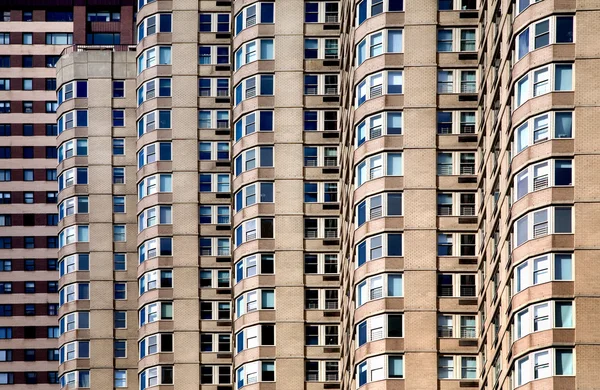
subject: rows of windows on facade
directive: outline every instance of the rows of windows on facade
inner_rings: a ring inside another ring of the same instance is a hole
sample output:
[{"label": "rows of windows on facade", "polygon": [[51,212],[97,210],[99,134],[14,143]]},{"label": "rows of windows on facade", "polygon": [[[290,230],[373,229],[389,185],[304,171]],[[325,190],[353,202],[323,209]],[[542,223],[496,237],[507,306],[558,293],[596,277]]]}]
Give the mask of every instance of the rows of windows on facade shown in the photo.
[{"label": "rows of windows on facade", "polygon": [[[20,13],[21,17],[16,19],[11,16],[11,11],[2,11],[2,22],[18,21],[31,22],[35,21],[56,22],[73,22],[73,11],[67,10],[56,11],[50,10],[41,11],[44,15],[44,19],[34,18],[34,11],[25,10]],[[18,41],[12,43],[28,45],[43,43],[50,45],[60,45],[73,44],[73,34],[65,32],[51,33],[39,33],[45,36],[45,41],[39,41],[32,32],[19,33]],[[120,7],[103,7],[102,11],[87,12],[87,22],[101,23],[104,22],[120,22],[121,18]],[[115,45],[120,44],[120,33],[94,32],[88,32],[86,35],[86,44],[105,45]],[[0,33],[0,44],[10,44],[10,33]],[[17,36],[13,35],[13,39]]]}]

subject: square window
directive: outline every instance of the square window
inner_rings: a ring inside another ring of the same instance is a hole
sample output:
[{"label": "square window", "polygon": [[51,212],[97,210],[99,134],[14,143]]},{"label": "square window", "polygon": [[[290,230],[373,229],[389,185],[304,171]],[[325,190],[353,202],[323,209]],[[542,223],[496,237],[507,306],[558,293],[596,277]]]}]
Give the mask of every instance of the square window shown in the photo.
[{"label": "square window", "polygon": [[23,79],[23,90],[33,90],[33,79]]}]

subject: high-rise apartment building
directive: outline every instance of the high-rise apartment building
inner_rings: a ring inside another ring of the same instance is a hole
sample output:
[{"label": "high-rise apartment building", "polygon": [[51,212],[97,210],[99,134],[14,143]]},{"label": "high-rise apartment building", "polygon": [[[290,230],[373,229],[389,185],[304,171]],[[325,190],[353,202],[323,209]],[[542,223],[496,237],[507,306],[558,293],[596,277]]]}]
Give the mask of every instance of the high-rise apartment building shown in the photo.
[{"label": "high-rise apartment building", "polygon": [[[91,5],[65,1],[36,1],[2,1],[0,5],[0,242],[0,385],[11,385],[20,389],[44,389],[57,388],[59,353],[58,347],[59,277],[57,226],[59,222],[57,206],[56,92],[56,64],[64,48],[74,43],[116,44],[121,34],[126,42],[133,37],[132,18],[134,5],[97,8]],[[72,148],[64,152],[68,158],[74,152]]]},{"label": "high-rise apartment building", "polygon": [[20,165],[6,164],[0,174],[7,181],[49,180],[44,183],[2,183],[3,231],[3,267],[5,300],[0,299],[0,311],[18,317],[0,321],[0,344],[0,383],[68,388],[189,389],[459,389],[593,389],[600,337],[594,326],[600,290],[595,282],[595,212],[598,207],[596,134],[598,53],[592,26],[600,20],[596,1],[526,0],[439,0],[275,1],[167,0],[55,2],[38,0],[6,10],[0,33],[7,45],[0,58],[7,68],[0,103],[3,133],[0,155],[19,158]]}]

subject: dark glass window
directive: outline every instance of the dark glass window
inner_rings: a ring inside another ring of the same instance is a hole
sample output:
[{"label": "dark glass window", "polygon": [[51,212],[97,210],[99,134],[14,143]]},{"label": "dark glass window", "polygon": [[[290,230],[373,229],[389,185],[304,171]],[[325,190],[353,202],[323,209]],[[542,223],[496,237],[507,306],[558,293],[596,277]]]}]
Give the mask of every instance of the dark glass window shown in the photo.
[{"label": "dark glass window", "polygon": [[56,78],[46,78],[45,83],[45,89],[49,91],[55,91],[56,89]]},{"label": "dark glass window", "polygon": [[107,45],[116,45],[120,44],[120,33],[87,33],[86,44]]}]

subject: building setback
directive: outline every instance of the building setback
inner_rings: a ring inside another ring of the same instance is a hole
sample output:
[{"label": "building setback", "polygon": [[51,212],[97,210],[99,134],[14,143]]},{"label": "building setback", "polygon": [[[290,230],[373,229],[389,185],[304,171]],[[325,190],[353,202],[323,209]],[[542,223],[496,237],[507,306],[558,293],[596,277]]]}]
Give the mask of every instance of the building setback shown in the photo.
[{"label": "building setback", "polygon": [[[14,292],[0,307],[5,316],[40,315],[34,319],[1,320],[7,362],[0,362],[0,381],[20,385],[37,377],[37,389],[58,381],[63,388],[196,389],[462,389],[595,389],[598,334],[593,324],[599,295],[594,264],[597,192],[595,135],[598,55],[592,27],[600,18],[593,1],[475,0],[250,1],[141,0],[134,2],[89,0],[85,5],[39,3],[30,9],[7,10],[0,31],[9,53],[0,52],[0,64],[9,68],[0,94],[5,140],[0,152],[22,162],[1,167],[5,181],[49,180],[46,184],[17,184],[4,213],[3,250],[4,292]],[[59,362],[30,363],[28,348],[41,355]],[[28,165],[28,156],[59,160]],[[29,205],[29,199],[59,205]],[[27,117],[29,95],[35,116]],[[17,228],[47,223],[56,227]],[[57,69],[44,69],[49,59]]]}]

